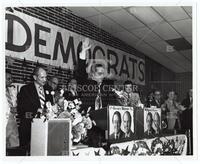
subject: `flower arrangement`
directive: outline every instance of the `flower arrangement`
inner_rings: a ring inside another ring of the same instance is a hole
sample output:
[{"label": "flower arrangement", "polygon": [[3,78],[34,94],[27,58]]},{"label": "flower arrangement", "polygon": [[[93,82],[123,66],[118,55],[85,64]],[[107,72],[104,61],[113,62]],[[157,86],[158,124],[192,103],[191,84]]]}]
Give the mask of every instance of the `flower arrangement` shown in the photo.
[{"label": "flower arrangement", "polygon": [[72,132],[71,130],[72,136],[72,141],[76,143],[77,143],[84,139],[87,135],[87,130],[92,128],[92,121],[90,118],[88,113],[89,111],[84,115],[83,116],[80,112],[82,102],[78,99],[71,101],[66,100],[63,96],[64,90],[60,90],[59,94],[53,94],[54,96],[55,102],[52,106],[51,102],[46,102],[46,108],[44,112],[42,112],[42,114],[40,118],[45,120],[52,119],[70,118],[70,119],[72,123]]}]

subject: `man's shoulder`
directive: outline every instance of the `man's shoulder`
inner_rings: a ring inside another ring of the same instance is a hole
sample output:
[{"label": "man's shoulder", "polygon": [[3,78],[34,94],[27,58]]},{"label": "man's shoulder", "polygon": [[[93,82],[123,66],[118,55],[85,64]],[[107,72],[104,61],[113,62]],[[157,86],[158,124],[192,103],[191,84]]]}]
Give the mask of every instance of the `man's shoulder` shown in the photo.
[{"label": "man's shoulder", "polygon": [[34,88],[34,83],[31,83],[24,85],[21,87],[21,91],[26,90],[30,90]]}]

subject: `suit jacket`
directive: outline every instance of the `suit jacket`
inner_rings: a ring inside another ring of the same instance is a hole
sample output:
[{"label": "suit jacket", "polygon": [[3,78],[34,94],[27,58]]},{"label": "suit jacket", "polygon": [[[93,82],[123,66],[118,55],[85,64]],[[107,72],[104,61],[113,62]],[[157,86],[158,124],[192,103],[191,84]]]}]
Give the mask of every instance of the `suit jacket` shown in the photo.
[{"label": "suit jacket", "polygon": [[[34,83],[30,83],[22,87],[18,95],[18,113],[20,121],[19,133],[20,141],[20,145],[22,146],[29,145],[30,141],[31,133],[31,122],[32,120],[35,116],[37,112],[38,108],[41,108],[39,97]],[[46,98],[46,95],[45,96]]]},{"label": "suit jacket", "polygon": [[66,100],[71,101],[72,101],[76,99],[80,98],[79,93],[76,94],[78,95],[73,95],[72,92],[68,91],[65,91],[63,95]]},{"label": "suit jacket", "polygon": [[[97,83],[97,82],[91,79],[88,79],[88,75],[86,72],[86,61],[84,60],[79,59],[78,66],[78,68],[76,72],[76,78],[78,81],[79,85],[89,86],[88,87],[88,88],[85,87],[80,93],[80,97],[83,103],[82,106],[84,110],[88,110],[86,109],[91,106],[91,110],[94,110],[95,108],[95,100],[97,96],[98,90],[96,89],[98,84]],[[113,92],[109,90],[109,86],[113,85],[114,83],[113,81],[106,79],[104,79],[100,87],[102,103],[102,107],[106,107],[108,105],[112,105],[116,103],[116,99],[114,98],[114,94]],[[90,88],[94,88],[93,90]],[[104,91],[103,89],[104,87]]]},{"label": "suit jacket", "polygon": [[191,129],[192,131],[192,125],[193,115],[193,111],[192,107],[190,110],[189,108],[191,101],[190,103],[190,99],[188,96],[187,98],[183,100],[182,104],[185,108],[186,106],[186,110],[183,111],[181,115],[181,125],[183,130]]},{"label": "suit jacket", "polygon": [[151,107],[152,106],[156,106],[157,108],[161,108],[161,105],[164,103],[161,99],[159,104],[158,102],[157,104],[157,102],[154,98],[153,101],[150,102]]},{"label": "suit jacket", "polygon": [[151,134],[148,134],[148,130],[147,129],[144,133],[144,137],[146,138],[150,138],[155,137],[155,131],[151,126],[150,133]]},{"label": "suit jacket", "polygon": [[[123,131],[120,129],[119,134],[119,139],[123,139],[124,134],[125,135]],[[111,141],[112,140],[116,140],[115,137],[115,133],[112,133],[110,136]]]},{"label": "suit jacket", "polygon": [[[134,136],[134,134],[130,129],[129,136],[128,138],[133,138]],[[124,132],[123,138],[127,137],[126,136],[126,134]]]}]

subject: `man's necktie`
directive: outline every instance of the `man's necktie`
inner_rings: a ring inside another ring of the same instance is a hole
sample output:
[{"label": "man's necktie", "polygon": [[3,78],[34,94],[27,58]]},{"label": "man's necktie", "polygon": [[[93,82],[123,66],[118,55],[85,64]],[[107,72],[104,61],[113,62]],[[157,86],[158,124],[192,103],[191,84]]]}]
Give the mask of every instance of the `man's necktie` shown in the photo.
[{"label": "man's necktie", "polygon": [[102,101],[101,97],[100,86],[102,84],[98,84],[98,91],[97,96],[95,100],[95,110],[101,109],[102,107]]},{"label": "man's necktie", "polygon": [[45,96],[43,90],[43,88],[41,87],[39,87],[39,97],[42,110],[43,108],[44,110],[45,100]]}]

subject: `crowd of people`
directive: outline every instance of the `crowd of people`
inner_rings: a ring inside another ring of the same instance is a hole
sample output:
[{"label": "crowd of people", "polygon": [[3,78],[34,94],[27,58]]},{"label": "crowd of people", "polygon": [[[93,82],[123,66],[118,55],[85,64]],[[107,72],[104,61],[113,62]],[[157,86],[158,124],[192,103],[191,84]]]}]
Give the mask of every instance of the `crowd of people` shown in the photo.
[{"label": "crowd of people", "polygon": [[[184,131],[189,129],[192,130],[192,90],[190,90],[186,99],[181,103],[176,101],[176,94],[173,90],[168,92],[166,101],[162,99],[160,90],[156,90],[148,96],[148,98],[144,103],[140,98],[138,91],[134,89],[132,81],[125,81],[123,85],[123,90],[114,89],[114,81],[106,79],[105,68],[102,64],[98,64],[94,65],[94,73],[91,79],[88,79],[88,75],[86,71],[86,61],[87,57],[86,52],[90,46],[84,41],[82,50],[79,54],[78,67],[75,78],[70,79],[63,95],[66,100],[73,100],[79,98],[82,102],[81,112],[84,114],[88,109],[93,110],[101,110],[108,105],[120,105],[138,107],[140,108],[153,106],[161,109],[162,113],[162,119],[166,124],[168,129],[176,129]],[[7,116],[6,133],[6,149],[20,147],[29,155],[30,151],[31,129],[31,125],[32,119],[39,116],[45,108],[45,102],[50,101],[52,104],[55,103],[56,94],[60,92],[59,83],[59,79],[55,76],[47,78],[47,71],[42,67],[36,67],[33,72],[33,81],[29,84],[22,86],[19,93],[15,92],[16,88],[12,84],[13,80],[11,71],[6,70],[6,96],[8,104],[6,115]],[[114,137],[131,136],[130,125],[130,116],[126,113],[123,117],[125,132],[121,132],[120,136],[112,136]],[[117,113],[113,117],[113,121],[120,118]],[[116,124],[116,128],[120,126]],[[126,121],[127,118],[129,121]]]}]

